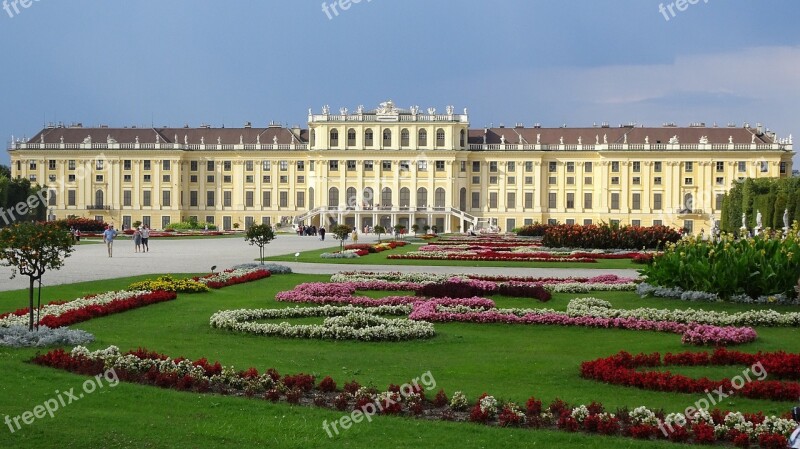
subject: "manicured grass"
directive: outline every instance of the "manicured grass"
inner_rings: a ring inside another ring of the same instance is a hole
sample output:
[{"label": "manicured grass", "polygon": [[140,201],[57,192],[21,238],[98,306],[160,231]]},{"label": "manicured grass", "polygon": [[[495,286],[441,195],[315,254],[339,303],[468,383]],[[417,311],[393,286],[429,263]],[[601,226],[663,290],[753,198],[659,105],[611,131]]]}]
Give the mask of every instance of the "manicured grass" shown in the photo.
[{"label": "manicured grass", "polygon": [[340,250],[338,245],[311,251],[301,252],[299,257],[295,258],[294,253],[267,257],[264,261],[285,262],[324,263],[333,263],[346,265],[355,264],[413,266],[453,266],[476,267],[503,267],[526,268],[571,268],[594,269],[638,269],[642,266],[635,264],[629,259],[600,259],[595,263],[567,262],[529,262],[507,261],[414,260],[404,259],[388,259],[387,256],[391,254],[404,254],[418,250],[420,245],[410,244],[403,247],[399,247],[392,250],[372,254],[352,259],[323,259],[319,255]]},{"label": "manicured grass", "polygon": [[[94,349],[115,345],[124,350],[145,347],[173,356],[204,357],[243,369],[252,366],[262,371],[273,366],[282,373],[312,373],[321,377],[329,374],[341,385],[350,379],[384,388],[390,383],[400,384],[429,371],[448,395],[460,389],[472,400],[485,391],[501,399],[523,402],[532,394],[546,402],[558,397],[574,404],[602,401],[608,408],[644,406],[681,411],[701,398],[697,395],[652,392],[597,383],[579,378],[579,363],[620,352],[677,352],[703,349],[683,346],[677,334],[599,329],[464,323],[435,324],[437,335],[434,339],[395,343],[301,340],[253,336],[212,329],[208,323],[210,315],[221,309],[294,306],[274,301],[274,295],[301,282],[326,281],[329,275],[283,275],[198,295],[182,294],[175,300],[75,325],[96,335],[98,341],[89,346]],[[372,423],[362,423],[331,440],[322,429],[322,420],[332,421],[344,415],[340,412],[254,400],[177,392],[127,384],[95,392],[59,411],[54,418],[44,418],[14,434],[0,426],[0,447],[186,447],[243,447],[258,446],[280,448],[335,447],[533,447],[649,448],[675,445],[556,432],[500,429],[461,423],[433,422],[401,418],[376,417]],[[0,418],[19,415],[55,396],[55,391],[79,390],[86,378],[26,363],[38,350],[1,348],[0,357]],[[607,292],[588,295],[556,294],[548,304],[517,298],[496,298],[499,307],[547,307],[563,310],[571,297],[594,296],[609,300],[617,307],[655,306],[661,308],[685,308],[687,303],[672,300],[640,299],[632,292]],[[746,352],[783,350],[800,353],[800,331],[792,328],[758,329],[759,341],[735,348]],[[46,300],[75,298],[87,294],[123,288],[140,277],[45,288]],[[721,408],[782,414],[794,404],[732,397]],[[26,306],[25,292],[1,292],[0,312]],[[746,367],[729,367],[707,373],[734,375]],[[726,310],[748,310],[749,306],[728,303]],[[723,305],[690,304],[696,308],[715,308]],[[800,309],[785,306],[781,311]]]}]

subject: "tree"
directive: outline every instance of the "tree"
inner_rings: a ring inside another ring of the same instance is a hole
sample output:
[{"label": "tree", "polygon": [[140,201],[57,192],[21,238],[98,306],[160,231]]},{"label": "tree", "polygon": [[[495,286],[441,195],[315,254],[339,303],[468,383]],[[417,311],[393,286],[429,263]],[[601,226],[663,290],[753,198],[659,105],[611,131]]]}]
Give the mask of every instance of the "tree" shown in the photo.
[{"label": "tree", "polygon": [[438,227],[435,225],[434,224],[431,228],[431,229],[434,234],[438,234]]},{"label": "tree", "polygon": [[11,178],[11,171],[9,166],[4,165],[0,165],[0,177]]},{"label": "tree", "polygon": [[429,225],[425,224],[423,227],[424,233],[425,231],[426,235],[431,228]]},{"label": "tree", "polygon": [[403,233],[406,228],[404,225],[400,224],[396,224],[393,228],[395,237],[396,240],[397,238],[397,237]]},{"label": "tree", "polygon": [[419,230],[419,225],[415,223],[415,224],[412,225],[411,228],[415,235],[416,237],[416,235]]},{"label": "tree", "polygon": [[352,231],[352,229],[349,225],[345,225],[339,224],[341,225],[336,225],[331,228],[330,231],[334,236],[336,238],[340,240],[340,251],[343,251],[344,247],[344,243],[347,239]]},{"label": "tree", "polygon": [[250,227],[247,231],[245,239],[249,244],[258,246],[260,251],[260,262],[263,264],[265,246],[271,241],[275,239],[275,235],[271,225],[267,224],[258,224]]},{"label": "tree", "polygon": [[12,279],[18,274],[29,277],[29,330],[34,331],[34,287],[35,281],[40,280],[47,270],[58,270],[64,265],[64,261],[74,250],[73,246],[74,242],[70,234],[54,223],[17,223],[12,226],[0,229],[0,265],[12,267]]},{"label": "tree", "polygon": [[378,236],[379,242],[380,244],[381,240],[381,234],[386,233],[386,229],[382,225],[378,225],[373,228],[373,232]]}]

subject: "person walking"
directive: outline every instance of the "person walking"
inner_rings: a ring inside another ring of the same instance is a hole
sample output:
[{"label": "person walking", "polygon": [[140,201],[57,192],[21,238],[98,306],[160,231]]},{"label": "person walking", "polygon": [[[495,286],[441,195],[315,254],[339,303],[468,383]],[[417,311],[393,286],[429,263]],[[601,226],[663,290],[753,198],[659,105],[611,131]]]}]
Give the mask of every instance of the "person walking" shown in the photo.
[{"label": "person walking", "polygon": [[134,230],[133,237],[134,242],[135,246],[135,252],[138,253],[141,248],[142,242],[142,236],[141,227],[139,227]]},{"label": "person walking", "polygon": [[111,258],[113,255],[113,243],[114,239],[117,235],[116,229],[114,231],[113,225],[109,225],[103,233],[103,241],[107,246],[108,257]]},{"label": "person walking", "polygon": [[321,226],[319,229],[320,240],[323,241],[324,241],[326,232],[325,228]]},{"label": "person walking", "polygon": [[141,230],[142,238],[142,248],[143,252],[149,252],[149,242],[150,234],[151,230],[148,225],[144,225],[142,231]]},{"label": "person walking", "polygon": [[354,228],[352,232],[352,239],[355,245],[356,244],[358,243],[358,233],[356,228]]}]

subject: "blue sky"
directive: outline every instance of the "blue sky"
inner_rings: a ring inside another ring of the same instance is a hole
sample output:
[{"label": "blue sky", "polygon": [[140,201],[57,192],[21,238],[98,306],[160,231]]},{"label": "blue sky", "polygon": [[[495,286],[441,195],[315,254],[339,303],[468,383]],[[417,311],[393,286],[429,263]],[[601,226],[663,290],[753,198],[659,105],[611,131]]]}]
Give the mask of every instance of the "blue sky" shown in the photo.
[{"label": "blue sky", "polygon": [[[27,9],[8,0],[10,12],[0,9],[0,57],[4,60],[0,74],[0,135],[4,141],[34,134],[47,122],[150,126],[210,125],[237,127],[248,121],[260,127],[271,121],[304,125],[308,108],[372,106],[391,98],[400,106],[469,108],[472,127],[540,123],[544,126],[638,123],[658,126],[664,123],[763,123],[783,137],[800,134],[800,32],[800,3],[795,0],[702,0],[670,15],[668,7],[674,0],[500,0],[494,1],[364,0],[329,15],[323,11],[321,0],[138,1],[35,0]],[[0,163],[8,164],[8,153],[1,152]]]}]

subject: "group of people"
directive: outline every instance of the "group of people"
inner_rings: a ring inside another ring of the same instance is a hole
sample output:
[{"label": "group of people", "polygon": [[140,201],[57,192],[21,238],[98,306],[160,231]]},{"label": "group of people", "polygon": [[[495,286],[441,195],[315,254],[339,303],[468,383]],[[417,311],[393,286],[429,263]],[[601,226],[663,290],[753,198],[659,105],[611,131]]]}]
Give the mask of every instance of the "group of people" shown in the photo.
[{"label": "group of people", "polygon": [[298,236],[317,236],[319,232],[316,226],[312,225],[311,226],[307,226],[303,224],[299,224],[296,230]]},{"label": "group of people", "polygon": [[[149,239],[151,230],[149,226],[146,225],[135,228],[132,237],[135,247],[135,252],[149,252]],[[118,234],[113,225],[108,225],[103,232],[102,237],[103,243],[106,244],[109,258],[113,257],[113,243]]]},{"label": "group of people", "polygon": [[74,242],[80,243],[81,233],[80,229],[79,229],[72,227],[69,232]]}]

